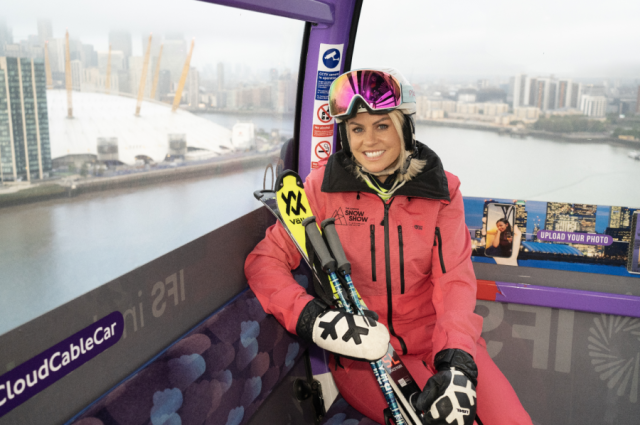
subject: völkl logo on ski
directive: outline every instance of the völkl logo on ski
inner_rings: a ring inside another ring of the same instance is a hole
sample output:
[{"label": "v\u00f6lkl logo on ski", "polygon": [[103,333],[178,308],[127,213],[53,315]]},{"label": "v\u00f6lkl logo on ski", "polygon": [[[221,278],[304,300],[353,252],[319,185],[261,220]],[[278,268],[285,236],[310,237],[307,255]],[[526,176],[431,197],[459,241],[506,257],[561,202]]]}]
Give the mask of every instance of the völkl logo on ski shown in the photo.
[{"label": "v\u00f6lkl logo on ski", "polygon": [[[292,211],[294,215],[299,216],[301,211],[305,213],[307,212],[306,208],[301,204],[302,196],[299,190],[297,194],[293,191],[289,191],[286,197],[282,193],[282,198],[286,204],[286,214],[290,215]],[[294,207],[292,205],[292,201],[297,201]]]}]

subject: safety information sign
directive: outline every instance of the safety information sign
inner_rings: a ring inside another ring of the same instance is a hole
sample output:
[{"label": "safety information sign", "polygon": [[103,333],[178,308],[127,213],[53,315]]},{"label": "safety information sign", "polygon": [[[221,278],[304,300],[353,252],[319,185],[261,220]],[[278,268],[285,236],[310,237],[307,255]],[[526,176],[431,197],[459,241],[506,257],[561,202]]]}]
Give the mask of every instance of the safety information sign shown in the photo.
[{"label": "safety information sign", "polygon": [[329,141],[321,141],[315,145],[314,150],[315,155],[320,159],[325,159],[329,157],[332,149],[331,144]]},{"label": "safety information sign", "polygon": [[313,124],[312,143],[313,149],[311,155],[311,169],[318,168],[319,161],[328,158],[333,149],[334,119],[330,114],[328,101],[329,97],[329,89],[333,81],[337,78],[340,73],[343,53],[343,44],[321,44],[318,59],[318,69],[316,81],[316,85]]},{"label": "safety information sign", "polygon": [[324,123],[326,123],[330,122],[332,118],[329,112],[329,110],[328,103],[322,105],[318,108],[317,109],[316,115],[319,120]]},{"label": "safety information sign", "polygon": [[322,137],[324,138],[333,136],[334,124],[324,125],[318,125],[314,124],[313,127],[313,137]]}]

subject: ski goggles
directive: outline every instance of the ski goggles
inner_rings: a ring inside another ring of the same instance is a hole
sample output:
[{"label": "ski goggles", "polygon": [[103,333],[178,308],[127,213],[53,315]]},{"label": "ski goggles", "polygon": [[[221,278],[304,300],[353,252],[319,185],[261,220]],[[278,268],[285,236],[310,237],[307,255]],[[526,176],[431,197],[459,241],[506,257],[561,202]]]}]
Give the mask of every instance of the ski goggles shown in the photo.
[{"label": "ski goggles", "polygon": [[354,70],[341,75],[332,83],[329,92],[329,107],[331,116],[338,118],[348,117],[354,113],[354,106],[358,100],[362,101],[371,112],[383,113],[391,111],[402,104],[402,85],[398,79],[387,72],[375,70]]}]

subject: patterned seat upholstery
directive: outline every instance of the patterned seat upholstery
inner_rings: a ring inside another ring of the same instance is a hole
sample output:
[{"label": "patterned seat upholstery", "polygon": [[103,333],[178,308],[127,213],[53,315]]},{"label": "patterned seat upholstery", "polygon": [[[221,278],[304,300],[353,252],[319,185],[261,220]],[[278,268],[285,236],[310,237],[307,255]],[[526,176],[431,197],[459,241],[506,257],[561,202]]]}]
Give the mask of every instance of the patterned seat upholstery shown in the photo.
[{"label": "patterned seat upholstery", "polygon": [[331,406],[320,425],[378,425],[377,423],[361,414],[347,403],[339,394],[338,396]]},{"label": "patterned seat upholstery", "polygon": [[96,401],[74,421],[74,425],[239,425],[247,423],[276,385],[284,378],[307,347],[303,341],[288,333],[272,316],[265,313],[251,290],[246,290],[148,363],[140,370]]}]

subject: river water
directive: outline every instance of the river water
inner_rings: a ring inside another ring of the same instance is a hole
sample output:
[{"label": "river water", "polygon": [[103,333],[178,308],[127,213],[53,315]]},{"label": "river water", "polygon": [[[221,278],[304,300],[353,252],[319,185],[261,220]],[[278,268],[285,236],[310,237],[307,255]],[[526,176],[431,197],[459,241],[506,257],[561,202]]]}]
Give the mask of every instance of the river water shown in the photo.
[{"label": "river water", "polygon": [[[241,173],[227,174],[195,180],[187,180],[129,190],[101,192],[73,198],[0,209],[0,335],[22,324],[205,234],[260,206],[251,193],[263,185],[264,167]],[[640,162],[627,158],[628,149],[602,144],[567,143],[530,138],[525,140],[506,137],[490,132],[418,125],[416,136],[439,154],[446,168],[460,177],[462,194],[466,196],[586,203],[640,207],[640,190],[633,188],[640,180]],[[257,127],[267,130],[278,127],[285,136],[293,132],[293,117],[274,122],[273,117],[263,116],[252,119]],[[204,114],[205,118],[229,127],[238,121],[248,121],[245,117]]]}]

